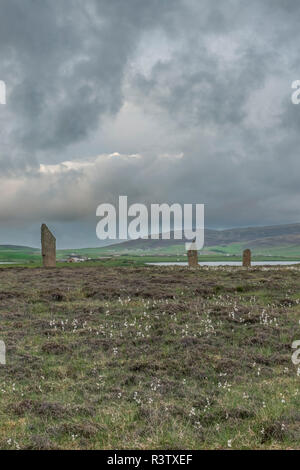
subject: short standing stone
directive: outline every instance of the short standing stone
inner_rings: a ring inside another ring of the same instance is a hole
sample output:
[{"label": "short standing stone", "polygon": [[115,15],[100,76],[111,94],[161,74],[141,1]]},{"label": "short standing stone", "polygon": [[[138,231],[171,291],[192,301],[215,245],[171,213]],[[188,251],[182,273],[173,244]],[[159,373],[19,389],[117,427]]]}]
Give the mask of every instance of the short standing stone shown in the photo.
[{"label": "short standing stone", "polygon": [[251,267],[251,251],[250,249],[246,249],[245,251],[244,249],[243,256],[243,267]]},{"label": "short standing stone", "polygon": [[56,240],[52,233],[51,232],[45,224],[42,224],[41,229],[41,237],[42,251],[43,267],[56,267]]},{"label": "short standing stone", "polygon": [[194,268],[198,267],[198,254],[197,250],[188,250],[187,253],[188,259],[188,263],[189,267]]}]

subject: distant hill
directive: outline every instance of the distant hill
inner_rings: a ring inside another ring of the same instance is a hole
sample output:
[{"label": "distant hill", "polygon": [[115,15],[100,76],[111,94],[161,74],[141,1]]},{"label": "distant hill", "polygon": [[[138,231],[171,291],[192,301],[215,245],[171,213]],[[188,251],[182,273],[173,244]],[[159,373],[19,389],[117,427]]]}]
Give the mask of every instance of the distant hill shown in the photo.
[{"label": "distant hill", "polygon": [[[205,244],[201,254],[212,256],[216,255],[223,256],[241,256],[243,248],[250,248],[254,255],[267,257],[300,258],[300,223],[295,224],[291,224],[272,226],[237,228],[222,230],[205,229]],[[65,259],[72,253],[96,259],[106,256],[113,256],[122,254],[133,255],[141,255],[145,256],[152,255],[180,256],[185,254],[185,246],[184,242],[189,240],[178,240],[174,239],[174,232],[171,232],[170,239],[164,241],[161,237],[155,241],[149,237],[136,240],[131,240],[120,243],[115,243],[105,247],[102,246],[91,248],[57,250],[57,259]],[[9,262],[25,263],[32,262],[41,262],[41,254],[40,249],[26,246],[12,245],[0,245],[0,263]]]},{"label": "distant hill", "polygon": [[[233,245],[246,246],[253,249],[265,248],[270,249],[277,247],[299,247],[300,254],[300,223],[295,224],[291,224],[272,226],[237,228],[222,230],[205,229],[205,243],[204,248],[207,249],[215,247],[217,251],[221,251],[216,247],[226,247]],[[110,247],[113,250],[148,250],[167,249],[171,247],[182,246],[186,240],[178,240],[174,239],[174,232],[171,232],[169,240],[163,240],[160,233],[160,238],[156,240],[149,238],[151,237],[126,241]]]},{"label": "distant hill", "polygon": [[12,245],[0,245],[0,251],[25,251],[34,252],[38,252],[41,251],[37,248],[30,247],[26,246]]}]

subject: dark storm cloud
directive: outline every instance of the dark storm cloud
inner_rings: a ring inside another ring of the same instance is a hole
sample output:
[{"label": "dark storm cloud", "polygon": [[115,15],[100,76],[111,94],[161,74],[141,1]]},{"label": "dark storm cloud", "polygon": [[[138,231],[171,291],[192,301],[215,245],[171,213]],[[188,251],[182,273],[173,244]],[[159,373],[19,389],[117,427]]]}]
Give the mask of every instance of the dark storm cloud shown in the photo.
[{"label": "dark storm cloud", "polygon": [[66,0],[62,2],[50,0],[39,1],[35,0],[1,0],[0,29],[1,71],[3,79],[8,83],[10,109],[14,114],[14,122],[11,130],[12,144],[21,147],[23,151],[36,153],[40,150],[56,150],[82,140],[97,127],[99,118],[106,113],[116,113],[122,105],[122,83],[125,67],[130,56],[134,51],[142,32],[152,27],[159,27],[169,15],[169,2],[156,0],[149,2],[142,2],[135,0],[106,2],[99,0],[83,2],[75,0]]},{"label": "dark storm cloud", "polygon": [[44,217],[61,228],[66,220],[65,241],[70,233],[82,245],[89,239],[87,227],[95,226],[95,209],[99,203],[116,201],[119,194],[127,194],[132,202],[197,202],[206,204],[206,224],[216,227],[239,225],[280,223],[298,221],[300,193],[298,179],[300,168],[298,153],[299,146],[300,107],[291,103],[291,82],[300,78],[298,43],[300,5],[298,1],[256,0],[250,3],[238,0],[88,0],[84,2],[75,0],[0,0],[0,77],[8,85],[8,105],[0,107],[1,143],[0,163],[3,196],[0,202],[0,221],[31,226]]},{"label": "dark storm cloud", "polygon": [[[299,201],[299,190],[294,183],[300,169],[297,153],[299,143],[300,108],[291,104],[291,83],[299,74],[297,39],[299,35],[297,16],[299,5],[295,2],[252,2],[248,5],[238,1],[211,3],[203,1],[194,4],[190,12],[197,13],[188,17],[182,46],[166,63],[156,63],[149,75],[137,74],[134,84],[136,101],[142,101],[150,110],[154,102],[176,121],[185,134],[181,147],[185,155],[181,176],[183,194],[191,199],[196,198],[206,203],[208,209],[207,222],[216,226],[234,224],[263,224],[299,220],[299,214],[294,201]],[[190,138],[198,129],[198,138]]]}]

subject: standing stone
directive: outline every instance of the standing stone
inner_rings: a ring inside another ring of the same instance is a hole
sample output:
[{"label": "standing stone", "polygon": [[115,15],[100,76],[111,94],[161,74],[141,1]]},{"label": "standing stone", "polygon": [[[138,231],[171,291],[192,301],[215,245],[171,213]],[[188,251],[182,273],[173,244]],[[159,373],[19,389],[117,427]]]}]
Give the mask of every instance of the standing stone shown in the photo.
[{"label": "standing stone", "polygon": [[245,251],[244,249],[243,256],[243,267],[251,267],[251,251],[250,249],[246,249]]},{"label": "standing stone", "polygon": [[42,253],[43,267],[56,267],[56,239],[45,224],[42,224],[41,229],[41,235]]},{"label": "standing stone", "polygon": [[190,268],[195,268],[199,266],[198,263],[198,253],[196,245],[193,241],[189,246],[189,248],[187,252],[188,260],[188,264]]},{"label": "standing stone", "polygon": [[188,263],[189,267],[194,268],[198,267],[198,252],[195,250],[188,250],[187,254],[188,258]]}]

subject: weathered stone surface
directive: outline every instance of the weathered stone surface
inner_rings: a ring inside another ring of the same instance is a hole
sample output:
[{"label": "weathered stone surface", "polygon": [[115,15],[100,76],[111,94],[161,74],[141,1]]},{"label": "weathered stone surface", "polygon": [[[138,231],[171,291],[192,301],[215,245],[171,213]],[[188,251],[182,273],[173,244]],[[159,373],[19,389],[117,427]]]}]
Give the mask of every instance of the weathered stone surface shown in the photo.
[{"label": "weathered stone surface", "polygon": [[51,232],[45,224],[42,224],[41,229],[41,235],[42,253],[43,267],[56,267],[56,240],[52,233]]},{"label": "weathered stone surface", "polygon": [[246,249],[245,251],[244,249],[243,256],[243,267],[251,267],[251,251],[250,249]]},{"label": "weathered stone surface", "polygon": [[188,250],[187,253],[188,259],[188,263],[189,267],[194,268],[198,267],[198,254],[197,250]]}]

